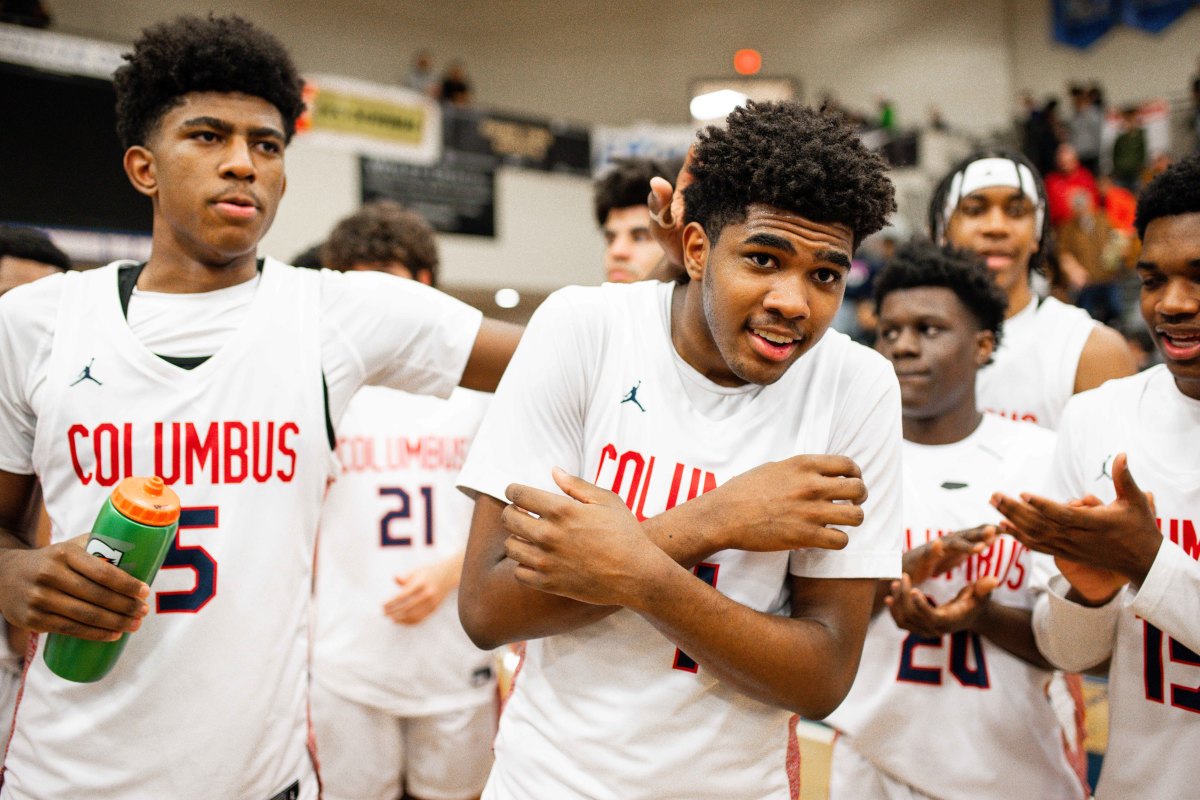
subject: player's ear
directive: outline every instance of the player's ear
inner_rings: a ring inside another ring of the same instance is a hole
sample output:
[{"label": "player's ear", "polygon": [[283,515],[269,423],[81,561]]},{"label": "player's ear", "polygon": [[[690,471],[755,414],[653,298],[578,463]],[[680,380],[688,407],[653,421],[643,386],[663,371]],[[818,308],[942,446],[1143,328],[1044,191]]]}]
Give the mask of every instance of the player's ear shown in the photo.
[{"label": "player's ear", "polygon": [[433,286],[433,278],[432,271],[428,269],[419,269],[414,276],[414,280],[428,286]]},{"label": "player's ear", "polygon": [[707,264],[710,246],[708,237],[703,227],[698,222],[692,221],[685,227],[682,234],[684,266],[691,280],[701,281]]},{"label": "player's ear", "polygon": [[994,332],[990,330],[982,330],[976,334],[976,353],[975,362],[977,367],[981,367],[989,362],[994,352],[996,344],[996,340]]},{"label": "player's ear", "polygon": [[157,192],[157,182],[155,158],[153,153],[146,147],[139,145],[135,145],[126,150],[123,161],[123,166],[128,178],[137,192],[152,198]]}]

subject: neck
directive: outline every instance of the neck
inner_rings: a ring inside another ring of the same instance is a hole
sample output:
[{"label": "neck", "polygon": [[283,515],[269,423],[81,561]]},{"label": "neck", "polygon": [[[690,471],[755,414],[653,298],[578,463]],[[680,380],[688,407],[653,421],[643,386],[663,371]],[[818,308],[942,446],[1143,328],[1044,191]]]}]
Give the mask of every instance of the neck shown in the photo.
[{"label": "neck", "polygon": [[1015,286],[1008,296],[1008,303],[1005,315],[1006,320],[1011,318],[1027,307],[1033,298],[1033,293],[1027,279]]},{"label": "neck", "polygon": [[725,386],[739,386],[745,383],[732,376],[720,353],[706,323],[703,306],[702,287],[699,282],[693,280],[683,285],[676,285],[673,289],[671,304],[671,338],[673,347],[683,360],[705,377],[717,384]]},{"label": "neck", "polygon": [[1194,379],[1183,379],[1176,377],[1174,380],[1177,388],[1182,394],[1191,399],[1200,401],[1200,380]]},{"label": "neck", "polygon": [[201,293],[230,287],[252,279],[257,273],[256,254],[255,250],[232,257],[217,255],[197,255],[184,246],[156,219],[154,226],[151,255],[138,281],[138,286],[141,290],[169,293]]},{"label": "neck", "polygon": [[973,390],[967,400],[948,412],[935,417],[918,418],[905,415],[902,419],[903,438],[907,441],[925,445],[944,445],[961,441],[971,435],[982,421],[982,415],[976,408]]}]

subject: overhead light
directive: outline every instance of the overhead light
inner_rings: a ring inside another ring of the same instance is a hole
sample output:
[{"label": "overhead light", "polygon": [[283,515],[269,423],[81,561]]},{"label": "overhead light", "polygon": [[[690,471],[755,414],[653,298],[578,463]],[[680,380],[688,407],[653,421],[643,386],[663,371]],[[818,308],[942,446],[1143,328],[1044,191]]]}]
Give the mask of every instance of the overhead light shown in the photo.
[{"label": "overhead light", "polygon": [[737,107],[745,104],[749,100],[746,94],[730,89],[720,89],[693,97],[690,103],[690,111],[693,118],[697,120],[715,120],[724,118]]},{"label": "overhead light", "polygon": [[510,288],[502,288],[497,291],[494,298],[495,304],[501,308],[508,309],[515,308],[520,302],[520,296],[517,290]]}]

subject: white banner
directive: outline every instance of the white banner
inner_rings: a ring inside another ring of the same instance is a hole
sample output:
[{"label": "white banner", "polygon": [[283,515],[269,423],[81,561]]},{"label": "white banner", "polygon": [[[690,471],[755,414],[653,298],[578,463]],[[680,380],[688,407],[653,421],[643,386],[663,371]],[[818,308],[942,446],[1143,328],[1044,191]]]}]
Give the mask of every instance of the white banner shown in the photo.
[{"label": "white banner", "polygon": [[98,41],[47,31],[0,23],[0,61],[23,65],[47,71],[107,79],[111,79],[114,71],[123,63],[122,53],[131,50],[131,46]]},{"label": "white banner", "polygon": [[298,132],[308,143],[380,158],[419,164],[434,164],[440,159],[442,150],[442,115],[438,103],[422,94],[402,88],[337,76],[316,75],[306,77],[305,96],[308,109],[298,126]]}]

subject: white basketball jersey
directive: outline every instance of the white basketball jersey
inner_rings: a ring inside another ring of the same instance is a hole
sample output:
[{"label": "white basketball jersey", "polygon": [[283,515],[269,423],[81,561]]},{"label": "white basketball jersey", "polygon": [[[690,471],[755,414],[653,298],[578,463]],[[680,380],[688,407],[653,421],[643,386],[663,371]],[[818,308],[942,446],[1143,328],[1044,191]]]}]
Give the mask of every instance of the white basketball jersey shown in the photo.
[{"label": "white basketball jersey", "polygon": [[[1120,452],[1127,453],[1129,469],[1142,490],[1153,494],[1161,532],[1194,560],[1200,557],[1200,403],[1180,394],[1166,366],[1158,366],[1133,376],[1109,382],[1072,400],[1064,416],[1055,466],[1053,495],[1063,500],[1092,493],[1108,504],[1116,498],[1111,476],[1112,458]],[[1137,595],[1125,589],[1109,673],[1109,740],[1096,796],[1108,800],[1128,798],[1181,798],[1198,796],[1197,781],[1183,758],[1200,750],[1200,654],[1128,609]],[[1200,620],[1193,618],[1174,634],[1194,643],[1200,641]],[[1187,608],[1190,598],[1179,599]]]},{"label": "white basketball jersey", "polygon": [[[670,340],[671,283],[562,289],[538,310],[496,395],[460,480],[464,487],[502,499],[506,484],[516,482],[553,490],[550,472],[557,465],[620,495],[640,520],[654,516],[762,463],[801,453],[843,453],[858,460],[871,491],[864,525],[852,531],[846,550],[793,553],[791,571],[815,577],[872,577],[898,574],[899,487],[891,476],[899,469],[898,388],[890,368],[878,355],[831,331],[772,386],[728,388],[709,383],[679,358]],[[621,798],[795,798],[799,756],[790,712],[768,706],[718,681],[634,611],[622,610],[584,628],[529,642],[515,689],[502,716],[486,798]],[[789,552],[721,551],[694,568],[698,577],[747,607],[770,614],[788,614]],[[712,403],[695,403],[698,392]]]},{"label": "white basketball jersey", "polygon": [[309,601],[314,532],[332,461],[325,430],[319,341],[318,274],[267,261],[253,305],[237,337],[194,370],[180,369],[149,352],[130,332],[118,300],[117,265],[65,276],[45,383],[31,401],[38,417],[32,462],[43,487],[56,543],[88,529],[114,484],[126,476],[159,474],[177,491],[184,508],[177,537],[151,589],[149,613],[110,675],[93,684],[73,684],[50,673],[42,658],[43,638],[26,677],[0,795],[7,800],[141,799],[200,800],[318,796],[306,720]]},{"label": "white basketball jersey", "polygon": [[[827,721],[845,735],[845,742],[880,769],[929,796],[944,798],[1024,798],[1079,800],[1085,793],[1066,756],[1059,724],[1045,692],[1053,672],[1033,667],[980,635],[966,631],[929,639],[899,628],[885,607],[871,621],[856,681],[845,701]],[[985,414],[978,429],[961,442],[936,447],[904,442],[904,548],[908,550],[955,531],[1000,521],[998,513],[987,503],[992,492],[1038,491],[1053,452],[1054,434],[1035,426]],[[933,577],[918,587],[937,604],[951,601],[963,587],[987,575],[1001,579],[991,598],[997,604],[1029,610],[1054,569],[1052,558],[1031,552],[1008,535],[1000,536],[984,551],[949,573]],[[996,778],[998,764],[1021,765]]]},{"label": "white basketball jersey", "polygon": [[400,716],[439,714],[495,700],[490,653],[473,646],[457,617],[457,592],[451,592],[430,616],[417,625],[399,625],[385,616],[382,606],[400,590],[394,578],[455,555],[465,546],[474,504],[456,488],[457,477],[491,396],[458,388],[448,401],[384,388],[365,387],[356,394],[339,425],[337,452],[342,472],[326,498],[318,540],[316,623],[313,659],[313,679],[341,697]]},{"label": "white basketball jersey", "polygon": [[980,407],[990,412],[1016,420],[1027,421],[1052,429],[1057,428],[1063,407],[1073,394],[1078,364],[1087,339],[1098,324],[1082,309],[1062,303],[1054,298],[1035,299],[1029,305],[1004,323],[1001,341],[993,356],[993,362],[978,371],[976,385],[977,400]]}]

